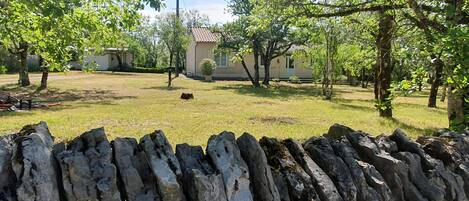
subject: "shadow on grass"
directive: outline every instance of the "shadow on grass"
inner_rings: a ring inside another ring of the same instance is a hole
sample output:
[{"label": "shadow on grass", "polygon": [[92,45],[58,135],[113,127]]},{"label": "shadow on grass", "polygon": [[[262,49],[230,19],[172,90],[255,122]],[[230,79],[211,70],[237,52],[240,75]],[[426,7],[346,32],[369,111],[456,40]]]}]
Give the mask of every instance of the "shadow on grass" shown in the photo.
[{"label": "shadow on grass", "polygon": [[163,90],[170,91],[175,90],[186,89],[188,88],[176,86],[173,86],[169,88],[166,86],[155,86],[153,87],[149,87],[141,88],[139,89],[146,90]]},{"label": "shadow on grass", "polygon": [[273,85],[268,88],[256,88],[251,85],[245,84],[232,84],[228,85],[222,86],[217,86],[213,89],[218,90],[230,90],[242,95],[248,95],[260,97],[271,98],[287,98],[295,96],[309,96],[316,97],[321,96],[322,92],[320,88],[317,88],[313,86],[305,86],[297,85],[299,86],[287,85]]},{"label": "shadow on grass", "polygon": [[29,98],[34,100],[32,101],[47,102],[57,102],[80,101],[93,101],[97,102],[102,101],[114,100],[131,99],[136,98],[136,96],[122,96],[118,94],[111,90],[87,89],[83,90],[75,89],[62,90],[55,88],[50,88],[40,91],[36,90],[37,86],[32,86],[24,88],[19,87],[15,84],[12,85],[5,85],[0,88],[1,91],[5,93],[5,92],[17,98]]},{"label": "shadow on grass", "polygon": [[[395,118],[389,118],[391,119],[386,119],[388,120],[392,122],[392,123],[396,125],[395,127],[398,128],[400,128],[407,131],[408,132],[418,133],[420,137],[420,135],[431,135],[439,128],[428,128],[422,129],[404,122]],[[409,136],[412,137],[417,137],[415,136]]]},{"label": "shadow on grass", "polygon": [[[9,93],[10,95],[19,99],[32,99],[34,103],[46,104],[49,103],[62,103],[62,105],[40,108],[34,108],[30,111],[26,110],[19,112],[1,112],[0,116],[13,116],[30,115],[35,113],[35,111],[56,111],[68,109],[72,109],[86,107],[90,107],[94,105],[117,105],[114,101],[126,99],[134,99],[138,97],[134,96],[122,96],[111,90],[98,90],[100,89],[82,90],[76,89],[62,90],[55,88],[50,88],[41,91],[37,91],[37,86],[19,87],[15,84],[10,85],[4,85],[0,87],[0,91],[3,93]],[[68,104],[71,102],[75,102],[75,104]]]}]

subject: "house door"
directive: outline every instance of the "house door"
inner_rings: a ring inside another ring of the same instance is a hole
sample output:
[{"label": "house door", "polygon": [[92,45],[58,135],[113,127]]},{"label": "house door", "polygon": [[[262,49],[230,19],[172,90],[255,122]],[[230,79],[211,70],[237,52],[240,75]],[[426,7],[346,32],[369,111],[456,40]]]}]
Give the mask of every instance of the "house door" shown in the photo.
[{"label": "house door", "polygon": [[293,58],[291,58],[293,57],[289,55],[287,56],[286,57],[286,66],[285,64],[286,72],[286,76],[289,77],[295,75],[295,63]]}]

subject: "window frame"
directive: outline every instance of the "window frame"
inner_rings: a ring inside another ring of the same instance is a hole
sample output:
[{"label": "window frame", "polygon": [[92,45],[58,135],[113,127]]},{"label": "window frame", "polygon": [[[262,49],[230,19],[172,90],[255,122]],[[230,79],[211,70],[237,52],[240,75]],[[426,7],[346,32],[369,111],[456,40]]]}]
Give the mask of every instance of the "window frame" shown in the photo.
[{"label": "window frame", "polygon": [[[295,69],[295,59],[293,59],[291,55],[286,55],[285,66],[286,69]],[[290,64],[290,60],[292,60],[292,67]]]},{"label": "window frame", "polygon": [[[214,60],[217,65],[217,67],[224,68],[228,68],[229,66],[229,52],[225,51],[215,51],[214,54]],[[222,63],[222,59],[226,60],[225,61],[225,65],[219,65]]]}]

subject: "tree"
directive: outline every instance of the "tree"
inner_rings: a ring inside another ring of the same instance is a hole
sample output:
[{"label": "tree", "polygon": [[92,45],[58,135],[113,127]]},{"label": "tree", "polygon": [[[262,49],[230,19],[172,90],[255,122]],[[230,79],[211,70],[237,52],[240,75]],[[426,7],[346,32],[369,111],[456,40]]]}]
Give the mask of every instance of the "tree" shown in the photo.
[{"label": "tree", "polygon": [[[234,22],[226,25],[221,33],[223,44],[219,47],[230,48],[236,52],[236,60],[241,61],[242,65],[246,72],[254,87],[260,87],[259,69],[261,63],[264,67],[264,79],[262,83],[266,86],[269,86],[270,76],[270,67],[272,60],[286,53],[294,44],[304,44],[304,37],[302,37],[298,27],[294,28],[295,23],[274,12],[276,7],[269,7],[266,1],[233,0],[229,2],[229,7],[232,14],[239,18]],[[254,62],[254,77],[249,71],[244,60],[244,54],[252,53]]]},{"label": "tree", "polygon": [[[424,33],[426,39],[425,43],[431,46],[430,51],[432,60],[437,61],[439,51],[441,53],[441,61],[434,64],[442,65],[447,78],[450,97],[448,103],[448,115],[450,122],[450,127],[457,129],[467,128],[469,123],[469,102],[468,98],[469,90],[467,78],[469,73],[467,69],[468,63],[468,57],[466,53],[469,46],[467,42],[468,38],[469,8],[466,1],[448,1],[438,2],[427,0],[418,1],[414,0],[402,1],[362,1],[354,2],[338,0],[331,4],[326,1],[322,3],[306,0],[296,0],[290,1],[286,4],[280,0],[273,0],[269,3],[283,5],[288,17],[297,17],[322,18],[344,16],[349,16],[355,13],[379,12],[380,16],[378,37],[376,39],[378,49],[377,66],[375,73],[375,90],[378,108],[381,116],[388,116],[392,115],[391,105],[388,86],[390,81],[388,73],[392,71],[392,63],[390,58],[392,43],[392,31],[395,27],[393,18],[400,13]],[[437,91],[435,82],[433,91]]]},{"label": "tree", "polygon": [[[12,53],[20,55],[20,61],[19,82],[21,86],[26,86],[30,85],[26,63],[27,56],[30,49],[42,58],[40,60],[43,67],[43,77],[40,88],[45,88],[47,84],[48,71],[53,70],[62,70],[71,57],[72,48],[80,50],[84,49],[84,44],[96,44],[96,42],[102,42],[113,39],[117,32],[133,27],[139,17],[137,10],[143,7],[142,1],[133,0],[103,0],[81,1],[50,0],[42,1],[41,3],[23,0],[13,0],[3,3],[0,12],[0,31],[1,29],[0,39],[3,45],[9,47]],[[158,0],[147,0],[144,2],[157,9],[162,5]]]},{"label": "tree", "polygon": [[157,29],[157,33],[159,41],[165,45],[169,53],[169,65],[173,67],[173,59],[176,54],[178,54],[186,48],[189,42],[188,31],[186,28],[175,14],[166,14],[158,17]]}]

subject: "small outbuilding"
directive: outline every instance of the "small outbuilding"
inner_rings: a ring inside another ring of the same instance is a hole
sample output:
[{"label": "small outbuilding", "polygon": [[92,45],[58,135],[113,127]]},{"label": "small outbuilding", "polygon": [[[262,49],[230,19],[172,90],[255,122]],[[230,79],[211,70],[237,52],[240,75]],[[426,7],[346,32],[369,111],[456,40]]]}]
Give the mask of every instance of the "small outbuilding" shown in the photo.
[{"label": "small outbuilding", "polygon": [[[105,48],[101,53],[95,54],[91,54],[87,53],[83,60],[83,67],[93,62],[99,65],[96,70],[100,71],[113,70],[117,70],[121,67],[133,67],[133,53],[129,52],[128,48]],[[89,52],[88,50],[85,52]]]}]

